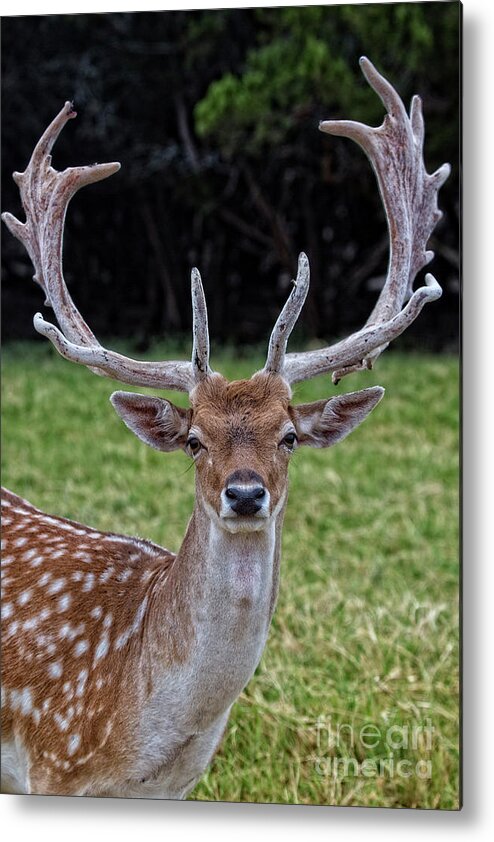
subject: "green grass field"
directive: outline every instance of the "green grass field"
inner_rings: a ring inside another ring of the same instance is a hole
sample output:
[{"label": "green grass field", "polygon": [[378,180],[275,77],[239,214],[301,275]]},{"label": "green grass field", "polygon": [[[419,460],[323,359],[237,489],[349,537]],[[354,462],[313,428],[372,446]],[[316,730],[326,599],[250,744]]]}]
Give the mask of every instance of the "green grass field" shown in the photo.
[{"label": "green grass field", "polygon": [[[192,797],[199,799],[454,809],[459,806],[458,531],[458,362],[453,358],[389,353],[379,360],[375,372],[350,376],[337,387],[340,392],[378,383],[388,388],[384,400],[366,422],[348,440],[325,452],[300,448],[290,466],[291,489],[285,525],[280,596],[265,654],[253,679],[235,705],[221,749]],[[43,509],[105,529],[141,535],[177,551],[193,504],[193,472],[184,453],[160,454],[144,446],[126,430],[107,401],[116,385],[58,358],[49,346],[16,344],[3,349],[3,483]],[[254,356],[237,361],[226,351],[213,359],[213,365],[231,379],[249,376],[263,362]],[[296,388],[296,402],[330,396],[336,390],[324,376]],[[167,349],[154,348],[152,357],[169,356]],[[182,405],[187,397],[172,393],[171,398]]]}]

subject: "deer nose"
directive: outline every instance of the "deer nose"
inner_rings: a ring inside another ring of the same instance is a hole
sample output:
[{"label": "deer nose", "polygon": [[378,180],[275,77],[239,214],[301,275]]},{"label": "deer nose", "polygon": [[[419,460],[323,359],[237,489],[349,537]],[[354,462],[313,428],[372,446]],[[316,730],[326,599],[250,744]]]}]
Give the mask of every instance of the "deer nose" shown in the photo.
[{"label": "deer nose", "polygon": [[261,509],[266,496],[266,490],[260,477],[252,471],[252,476],[249,476],[249,481],[232,474],[227,481],[225,489],[225,496],[229,502],[231,508],[237,515],[253,515]]},{"label": "deer nose", "polygon": [[229,501],[231,509],[238,515],[253,515],[262,508],[263,500],[266,496],[266,492],[263,486],[258,485],[254,486],[239,486],[229,485],[225,491],[225,495]]}]

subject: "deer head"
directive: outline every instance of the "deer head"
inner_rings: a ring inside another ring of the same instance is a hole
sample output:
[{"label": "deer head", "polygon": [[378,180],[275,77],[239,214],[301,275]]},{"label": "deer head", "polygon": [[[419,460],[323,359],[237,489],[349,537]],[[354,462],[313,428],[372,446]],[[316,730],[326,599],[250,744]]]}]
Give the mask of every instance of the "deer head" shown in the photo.
[{"label": "deer head", "polygon": [[288,464],[291,455],[298,446],[326,447],[343,438],[362,421],[382,397],[384,389],[377,387],[301,406],[291,406],[291,389],[281,375],[258,372],[251,379],[229,383],[220,374],[212,374],[197,385],[190,394],[191,408],[184,410],[161,398],[123,392],[115,392],[111,398],[113,406],[129,428],[142,440],[155,449],[167,451],[182,448],[193,458],[196,466],[197,501],[219,525],[230,532],[258,530],[266,526],[270,518],[278,513],[285,502]]}]

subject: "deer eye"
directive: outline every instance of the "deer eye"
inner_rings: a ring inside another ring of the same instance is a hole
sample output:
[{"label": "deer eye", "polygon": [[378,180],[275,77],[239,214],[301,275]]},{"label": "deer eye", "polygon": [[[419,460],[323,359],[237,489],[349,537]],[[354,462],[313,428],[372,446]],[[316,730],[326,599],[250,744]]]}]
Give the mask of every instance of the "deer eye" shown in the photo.
[{"label": "deer eye", "polygon": [[196,456],[202,448],[202,445],[198,438],[192,435],[187,442],[187,446],[192,456]]},{"label": "deer eye", "polygon": [[293,449],[295,445],[298,440],[295,432],[290,432],[285,435],[281,443],[290,450],[294,450]]}]

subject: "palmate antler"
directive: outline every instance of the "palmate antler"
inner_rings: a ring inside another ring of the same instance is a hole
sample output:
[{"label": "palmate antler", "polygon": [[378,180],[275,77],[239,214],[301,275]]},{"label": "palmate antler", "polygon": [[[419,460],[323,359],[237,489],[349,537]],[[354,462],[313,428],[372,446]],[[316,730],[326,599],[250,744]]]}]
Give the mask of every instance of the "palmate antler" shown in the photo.
[{"label": "palmate antler", "polygon": [[199,271],[193,268],[191,278],[193,313],[193,345],[192,362],[180,361],[149,362],[135,360],[104,348],[98,341],[75,306],[65,284],[62,268],[62,243],[66,211],[70,200],[80,188],[108,177],[120,169],[120,163],[97,164],[57,171],[51,167],[51,150],[65,124],[77,115],[71,102],[66,102],[63,108],[46,130],[36,146],[28,166],[23,173],[14,173],[13,177],[19,188],[27,222],[22,223],[10,213],[2,213],[2,218],[10,230],[25,246],[35,269],[34,279],[44,291],[47,304],[51,305],[61,330],[48,322],[38,312],[33,319],[37,331],[47,337],[64,358],[85,365],[98,374],[116,379],[127,384],[190,391],[197,382],[209,374],[209,343],[206,305]]},{"label": "palmate antler", "polygon": [[323,349],[299,353],[285,353],[289,334],[299,314],[307,293],[309,281],[308,261],[304,254],[300,255],[297,280],[271,336],[265,370],[280,373],[289,383],[296,383],[330,371],[335,383],[350,372],[372,367],[374,361],[393,339],[400,335],[416,318],[425,304],[440,297],[443,291],[431,273],[425,276],[425,285],[412,292],[413,282],[418,272],[434,258],[434,252],[426,250],[427,243],[434,228],[442,215],[437,206],[437,194],[450,172],[450,166],[444,163],[432,176],[426,172],[423,161],[424,127],[420,97],[413,96],[409,117],[398,93],[364,56],[359,62],[365,77],[388,110],[382,125],[377,128],[346,120],[324,121],[318,127],[323,131],[355,140],[365,151],[375,172],[386,213],[390,240],[390,253],[387,277],[377,303],[363,328],[345,339]]},{"label": "palmate antler", "polygon": [[[375,307],[363,328],[340,342],[319,350],[286,354],[287,342],[301,310],[309,288],[309,264],[305,253],[300,255],[296,282],[271,334],[264,372],[282,375],[290,384],[331,371],[334,383],[350,372],[370,367],[381,352],[414,321],[426,303],[441,297],[441,288],[431,273],[425,276],[425,285],[412,292],[413,282],[418,272],[433,259],[434,253],[426,250],[428,240],[441,215],[437,207],[437,193],[451,171],[446,163],[430,176],[422,163],[424,130],[420,97],[413,97],[409,117],[398,94],[365,57],[359,61],[366,79],[380,97],[388,112],[379,129],[350,121],[325,121],[320,124],[320,130],[354,139],[365,151],[375,171],[387,216],[390,240],[390,254],[387,278]],[[69,200],[83,186],[106,178],[121,168],[118,163],[100,164],[57,171],[51,167],[51,150],[62,128],[77,113],[68,101],[42,136],[24,173],[14,173],[26,215],[26,222],[22,223],[9,213],[1,214],[9,229],[26,247],[35,269],[34,279],[43,289],[62,330],[45,321],[39,312],[34,318],[34,328],[50,340],[63,357],[88,367],[96,373],[129,384],[190,392],[198,382],[210,376],[207,310],[200,275],[197,269],[192,269],[193,342],[192,361],[138,361],[106,349],[100,344],[73,303],[64,281],[62,269],[62,245],[65,216]]]}]

